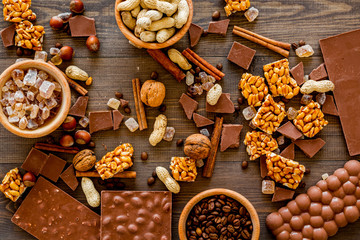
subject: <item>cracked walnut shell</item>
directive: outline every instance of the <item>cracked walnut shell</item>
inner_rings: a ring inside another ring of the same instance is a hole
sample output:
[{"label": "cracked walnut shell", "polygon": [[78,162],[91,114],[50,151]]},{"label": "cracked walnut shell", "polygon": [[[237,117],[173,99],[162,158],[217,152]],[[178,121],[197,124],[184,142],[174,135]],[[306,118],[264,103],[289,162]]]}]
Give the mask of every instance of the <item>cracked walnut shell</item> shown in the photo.
[{"label": "cracked walnut shell", "polygon": [[79,171],[87,171],[94,167],[96,161],[96,157],[94,152],[90,150],[86,149],[85,149],[76,154],[74,158],[73,159],[73,164],[75,169]]},{"label": "cracked walnut shell", "polygon": [[204,159],[208,157],[211,147],[211,143],[208,137],[205,136],[201,134],[192,134],[185,140],[184,149],[184,153],[189,157],[196,160],[200,159]]},{"label": "cracked walnut shell", "polygon": [[148,106],[153,107],[159,107],[162,103],[165,97],[165,86],[163,83],[153,80],[148,80],[146,81],[145,81],[141,88],[141,92],[140,93],[141,97],[141,101]]}]

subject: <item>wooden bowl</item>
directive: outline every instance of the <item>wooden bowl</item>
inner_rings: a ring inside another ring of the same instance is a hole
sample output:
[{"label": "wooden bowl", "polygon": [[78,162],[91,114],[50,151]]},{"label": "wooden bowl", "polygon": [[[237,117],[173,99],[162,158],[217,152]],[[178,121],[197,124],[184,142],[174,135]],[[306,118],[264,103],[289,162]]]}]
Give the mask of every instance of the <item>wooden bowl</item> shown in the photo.
[{"label": "wooden bowl", "polygon": [[[71,94],[69,86],[67,81],[62,74],[59,69],[47,63],[41,61],[33,60],[26,60],[14,64],[7,68],[0,76],[0,90],[11,76],[11,72],[15,69],[23,69],[34,68],[45,71],[50,75],[61,85],[62,89],[62,101],[58,111],[57,115],[38,128],[34,130],[25,129],[23,130],[19,128],[13,124],[8,122],[7,118],[3,111],[3,108],[0,108],[0,123],[9,131],[21,137],[28,138],[36,138],[44,136],[49,134],[56,130],[63,122],[67,116],[71,103]],[[0,91],[0,100],[2,97],[2,91]]]},{"label": "wooden bowl", "polygon": [[187,240],[186,233],[186,223],[188,216],[195,205],[203,199],[211,196],[218,195],[222,194],[234,199],[244,206],[248,211],[250,215],[253,226],[252,240],[258,240],[260,235],[260,224],[258,214],[253,206],[245,197],[238,193],[234,191],[226,189],[218,188],[216,189],[212,189],[204,191],[200,193],[195,196],[187,203],[182,212],[180,216],[178,227],[178,231],[180,240]]},{"label": "wooden bowl", "polygon": [[144,42],[135,36],[133,32],[125,26],[123,22],[119,11],[117,11],[117,7],[118,3],[122,2],[124,0],[116,0],[115,7],[115,17],[119,28],[126,38],[136,45],[147,49],[160,49],[168,47],[174,44],[180,40],[185,34],[188,30],[191,24],[193,16],[193,5],[192,0],[187,0],[189,7],[189,16],[187,21],[183,27],[179,30],[177,28],[177,31],[174,36],[173,36],[165,42],[163,43],[150,43]]}]

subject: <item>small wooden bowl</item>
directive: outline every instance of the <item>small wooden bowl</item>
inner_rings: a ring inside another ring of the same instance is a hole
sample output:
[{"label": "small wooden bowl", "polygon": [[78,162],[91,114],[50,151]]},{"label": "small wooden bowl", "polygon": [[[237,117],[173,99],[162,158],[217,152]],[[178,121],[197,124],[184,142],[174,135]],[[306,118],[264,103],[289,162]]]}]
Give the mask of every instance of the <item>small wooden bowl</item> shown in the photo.
[{"label": "small wooden bowl", "polygon": [[188,216],[195,205],[203,199],[211,196],[218,195],[222,194],[234,199],[244,206],[248,211],[250,215],[251,219],[253,225],[252,240],[258,240],[260,235],[260,223],[258,215],[254,207],[245,197],[238,193],[234,191],[226,189],[219,188],[215,189],[212,189],[204,191],[200,193],[195,196],[187,203],[182,212],[180,216],[178,227],[178,231],[180,240],[187,240],[186,233],[186,223]]},{"label": "small wooden bowl", "polygon": [[115,17],[119,28],[126,38],[132,42],[136,45],[146,49],[160,49],[168,47],[174,44],[180,40],[186,33],[188,30],[192,22],[193,14],[193,5],[192,0],[187,0],[189,7],[189,16],[187,21],[183,27],[179,30],[177,28],[177,31],[174,36],[173,36],[165,42],[163,43],[150,43],[144,42],[135,36],[133,32],[126,27],[123,22],[119,11],[117,11],[117,7],[118,3],[122,2],[124,0],[116,0],[115,7]]},{"label": "small wooden bowl", "polygon": [[[18,136],[26,138],[37,138],[48,135],[57,129],[63,122],[67,116],[70,108],[71,102],[71,94],[69,86],[67,81],[62,74],[59,69],[47,63],[41,61],[33,60],[26,60],[14,64],[7,68],[0,76],[0,90],[11,76],[11,72],[15,69],[23,69],[34,68],[45,71],[50,75],[61,85],[62,89],[62,100],[61,105],[56,116],[51,119],[43,125],[38,128],[34,130],[25,129],[23,130],[19,128],[13,124],[8,122],[7,118],[3,111],[3,108],[0,108],[0,123],[9,131]],[[2,91],[0,91],[0,100],[2,97]]]}]

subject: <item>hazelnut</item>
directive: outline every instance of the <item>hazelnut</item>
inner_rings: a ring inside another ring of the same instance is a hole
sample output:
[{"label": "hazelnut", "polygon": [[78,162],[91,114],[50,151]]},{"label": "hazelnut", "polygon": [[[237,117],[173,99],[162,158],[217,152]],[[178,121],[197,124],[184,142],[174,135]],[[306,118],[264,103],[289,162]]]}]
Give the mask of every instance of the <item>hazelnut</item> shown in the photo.
[{"label": "hazelnut", "polygon": [[86,45],[88,49],[92,52],[96,52],[98,51],[100,47],[100,43],[98,38],[95,36],[89,36],[86,42]]},{"label": "hazelnut", "polygon": [[28,172],[24,174],[23,179],[24,185],[27,187],[31,187],[35,185],[36,179],[36,178],[33,173],[29,172]]},{"label": "hazelnut", "polygon": [[220,15],[221,15],[219,11],[215,11],[212,15],[212,20],[216,21],[220,19]]},{"label": "hazelnut", "polygon": [[23,51],[22,48],[18,47],[20,48],[17,48],[16,52],[17,56],[22,56],[23,55]]},{"label": "hazelnut", "polygon": [[155,182],[155,178],[153,177],[149,177],[147,181],[147,184],[150,186],[154,184]]},{"label": "hazelnut", "polygon": [[[57,15],[58,17],[62,19],[63,23],[68,23],[70,19],[73,15],[71,12],[63,12],[65,13],[61,13]],[[68,25],[65,25],[64,28],[68,28]]]},{"label": "hazelnut", "polygon": [[79,171],[87,171],[94,167],[96,161],[96,157],[94,152],[92,150],[86,149],[85,149],[76,154],[73,159],[73,164],[75,169]]},{"label": "hazelnut", "polygon": [[57,30],[62,29],[64,25],[64,23],[62,19],[58,16],[53,16],[50,20],[49,24],[52,29]]},{"label": "hazelnut", "polygon": [[70,3],[70,11],[74,12],[75,13],[82,13],[84,10],[84,5],[82,1],[80,0],[72,0]]},{"label": "hazelnut", "polygon": [[204,159],[207,158],[210,152],[211,147],[211,143],[208,137],[205,136],[201,134],[192,134],[185,140],[184,149],[184,153],[189,157],[196,160],[200,159]]},{"label": "hazelnut", "polygon": [[89,143],[91,139],[91,137],[90,133],[84,130],[78,130],[75,134],[75,140],[77,144],[84,145]]},{"label": "hazelnut", "polygon": [[146,81],[145,81],[141,88],[141,92],[140,93],[141,97],[141,101],[148,106],[153,107],[159,107],[162,103],[165,97],[165,86],[163,83],[153,80],[148,80]]},{"label": "hazelnut", "polygon": [[123,98],[123,94],[120,92],[115,92],[115,94],[116,98],[121,99]]},{"label": "hazelnut", "polygon": [[24,49],[23,51],[24,55],[29,56],[31,56],[33,54],[33,50],[31,49]]},{"label": "hazelnut", "polygon": [[74,51],[72,47],[68,46],[63,46],[60,50],[60,54],[58,55],[62,58],[61,59],[70,61],[74,55]]},{"label": "hazelnut", "polygon": [[60,49],[64,46],[60,43],[56,43],[55,45],[55,49],[56,48]]},{"label": "hazelnut", "polygon": [[65,120],[62,125],[63,129],[66,131],[72,131],[76,129],[77,123],[76,119],[75,118],[71,116],[67,116]]},{"label": "hazelnut", "polygon": [[142,152],[141,155],[141,159],[144,161],[148,159],[148,153],[146,152]]},{"label": "hazelnut", "polygon": [[59,142],[61,146],[65,147],[69,147],[73,146],[74,142],[74,140],[72,136],[68,135],[63,135],[65,136],[62,136]]}]

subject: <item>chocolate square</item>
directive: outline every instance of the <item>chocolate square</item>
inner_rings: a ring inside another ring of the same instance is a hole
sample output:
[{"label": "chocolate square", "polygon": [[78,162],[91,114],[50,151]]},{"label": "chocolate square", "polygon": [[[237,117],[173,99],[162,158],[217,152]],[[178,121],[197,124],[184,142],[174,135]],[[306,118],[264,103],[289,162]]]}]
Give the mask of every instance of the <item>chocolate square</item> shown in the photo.
[{"label": "chocolate square", "polygon": [[124,115],[122,115],[118,110],[114,110],[112,111],[113,125],[113,130],[115,130],[119,129],[121,123],[124,117]]},{"label": "chocolate square", "polygon": [[230,19],[225,19],[225,20],[210,22],[208,28],[208,33],[220,34],[221,35],[225,36],[227,32],[228,26],[230,22]]},{"label": "chocolate square", "polygon": [[333,115],[335,116],[339,116],[339,114],[332,95],[326,95],[326,99],[322,107],[322,112],[325,114]]},{"label": "chocolate square", "polygon": [[277,131],[278,132],[285,136],[285,137],[289,138],[293,141],[294,141],[302,137],[304,135],[289,121],[283,125],[278,128]]},{"label": "chocolate square", "polygon": [[38,176],[46,161],[48,157],[48,155],[34,148],[32,148],[29,153],[22,165],[21,168],[27,171],[31,172],[35,175]]},{"label": "chocolate square", "polygon": [[227,57],[228,60],[247,70],[249,68],[254,56],[256,52],[256,51],[237,42],[234,42],[230,51]]},{"label": "chocolate square", "polygon": [[77,15],[77,16],[70,18],[69,22],[69,26],[71,31],[71,36],[74,37],[87,37],[92,35],[96,35],[95,20],[94,18],[89,18],[81,15]]},{"label": "chocolate square", "polygon": [[12,25],[8,27],[1,30],[0,33],[4,47],[6,47],[13,46],[15,43],[15,24],[12,24]]},{"label": "chocolate square", "polygon": [[190,46],[193,47],[197,45],[203,33],[203,28],[193,23],[192,22],[189,28],[189,34],[190,42]]},{"label": "chocolate square", "polygon": [[70,109],[68,114],[73,116],[84,117],[85,117],[87,107],[89,98],[88,96],[80,96],[76,101],[72,107]]},{"label": "chocolate square", "polygon": [[235,109],[234,105],[230,98],[230,93],[222,93],[218,101],[215,105],[211,105],[207,103],[206,104],[206,110],[207,112],[224,113],[232,113],[236,110]]},{"label": "chocolate square", "polygon": [[309,79],[314,80],[316,81],[321,80],[327,79],[328,75],[325,68],[325,64],[323,63],[320,65],[312,71],[309,75]]},{"label": "chocolate square", "polygon": [[193,120],[198,128],[201,127],[202,127],[214,124],[214,121],[211,120],[199,114],[195,113],[193,113]]},{"label": "chocolate square", "polygon": [[273,195],[272,202],[278,202],[293,199],[293,198],[295,191],[287,189],[286,189],[279,187],[275,187],[275,191]]},{"label": "chocolate square", "polygon": [[182,106],[185,113],[188,119],[191,120],[192,116],[194,112],[197,108],[198,106],[198,102],[190,97],[186,94],[183,93],[180,98],[179,102],[181,106]]},{"label": "chocolate square", "polygon": [[222,152],[229,148],[238,148],[239,146],[240,138],[240,134],[243,127],[243,125],[237,124],[223,124],[222,132],[221,137],[220,151]]},{"label": "chocolate square", "polygon": [[75,191],[79,184],[79,183],[76,177],[74,167],[75,166],[71,165],[60,175],[60,178],[74,191]]},{"label": "chocolate square", "polygon": [[91,134],[98,131],[113,129],[112,111],[98,111],[96,112],[89,112],[89,128],[90,134]]},{"label": "chocolate square", "polygon": [[50,153],[42,169],[41,170],[40,174],[55,182],[57,182],[58,179],[66,164],[66,161]]},{"label": "chocolate square", "polygon": [[301,140],[297,140],[294,142],[296,146],[298,146],[304,153],[307,157],[311,158],[324,146],[326,142],[320,138],[316,138],[318,139]]},{"label": "chocolate square", "polygon": [[295,145],[296,144],[292,143],[290,145],[283,150],[280,154],[280,156],[293,160],[295,159]]},{"label": "chocolate square", "polygon": [[303,62],[301,62],[294,67],[290,69],[290,72],[293,77],[296,81],[299,87],[300,86],[304,83],[304,69]]}]

